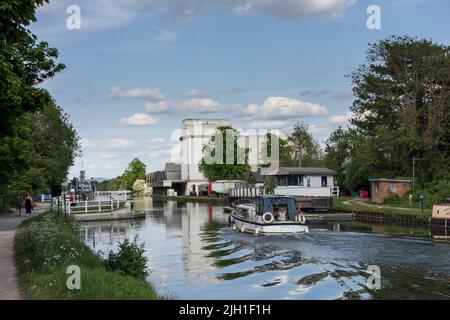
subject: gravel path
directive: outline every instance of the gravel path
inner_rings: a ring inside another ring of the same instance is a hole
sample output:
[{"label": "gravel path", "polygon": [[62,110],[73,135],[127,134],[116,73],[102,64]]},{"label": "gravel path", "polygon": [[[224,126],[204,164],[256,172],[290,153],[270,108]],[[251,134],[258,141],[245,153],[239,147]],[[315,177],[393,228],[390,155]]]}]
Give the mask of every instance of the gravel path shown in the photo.
[{"label": "gravel path", "polygon": [[[22,216],[20,217],[13,213],[4,214],[0,215],[0,300],[17,300],[22,299],[16,275],[16,270],[13,247],[16,231],[18,227],[23,220],[27,219],[22,211]],[[40,214],[48,210],[48,205],[38,205],[35,209],[33,215]]]}]

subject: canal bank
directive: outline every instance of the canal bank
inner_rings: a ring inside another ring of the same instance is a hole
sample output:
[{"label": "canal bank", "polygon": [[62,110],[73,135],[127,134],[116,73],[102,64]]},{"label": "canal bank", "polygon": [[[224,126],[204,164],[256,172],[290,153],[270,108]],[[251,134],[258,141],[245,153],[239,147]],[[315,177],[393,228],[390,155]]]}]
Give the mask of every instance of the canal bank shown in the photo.
[{"label": "canal bank", "polygon": [[[381,206],[375,206],[355,204],[344,204],[348,199],[333,198],[333,206],[329,211],[325,211],[306,213],[305,215],[310,221],[323,220],[346,220],[353,219],[357,221],[378,224],[390,224],[402,226],[407,225],[413,226],[420,225],[428,225],[431,212],[427,209],[423,215],[420,211],[414,210],[409,211],[407,208],[381,208]],[[192,203],[205,203],[213,205],[224,205],[224,213],[229,213],[229,199],[224,197],[219,198],[203,196],[171,196],[160,195],[152,197],[158,201],[175,201],[181,203],[191,202]]]},{"label": "canal bank", "polygon": [[[19,282],[24,299],[48,299],[52,300],[73,299],[103,300],[116,299],[151,300],[164,298],[156,293],[150,282],[117,271],[109,270],[102,259],[80,240],[79,231],[79,225],[70,217],[65,218],[56,214],[48,213],[28,220],[21,224],[17,231],[14,247]],[[66,282],[70,274],[66,274],[69,266],[78,266],[80,271],[80,288],[69,289]]]}]

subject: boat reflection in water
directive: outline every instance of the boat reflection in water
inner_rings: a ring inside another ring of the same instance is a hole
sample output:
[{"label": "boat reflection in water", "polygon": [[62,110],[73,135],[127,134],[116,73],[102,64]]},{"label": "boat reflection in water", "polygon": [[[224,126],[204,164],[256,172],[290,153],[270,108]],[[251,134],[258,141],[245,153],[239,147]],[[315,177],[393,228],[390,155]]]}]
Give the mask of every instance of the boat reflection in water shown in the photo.
[{"label": "boat reflection in water", "polygon": [[[233,232],[228,226],[228,215],[222,213],[222,207],[199,203],[160,202],[150,197],[134,202],[135,211],[146,211],[146,220],[133,222],[122,222],[121,227],[111,222],[99,226],[94,223],[82,226],[85,241],[92,247],[105,251],[116,246],[116,242],[139,235],[139,239],[145,242],[151,273],[150,279],[160,293],[173,295],[177,298],[188,299],[378,299],[402,298],[450,299],[450,245],[431,241],[428,228],[406,228],[390,226],[378,226],[351,222],[329,223],[311,226],[310,234],[261,236]],[[381,268],[381,290],[372,290],[367,287],[368,268],[372,264]]]}]

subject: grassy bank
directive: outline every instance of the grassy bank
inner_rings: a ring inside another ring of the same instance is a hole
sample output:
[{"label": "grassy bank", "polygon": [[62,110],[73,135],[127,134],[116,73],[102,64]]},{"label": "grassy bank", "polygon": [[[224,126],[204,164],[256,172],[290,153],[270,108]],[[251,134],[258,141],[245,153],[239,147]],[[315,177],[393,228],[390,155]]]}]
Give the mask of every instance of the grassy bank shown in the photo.
[{"label": "grassy bank", "polygon": [[[14,248],[19,280],[24,298],[30,299],[89,299],[93,300],[102,299],[160,299],[151,285],[145,281],[113,271],[107,270],[102,259],[91,251],[79,238],[78,228],[76,223],[70,218],[65,223],[64,216],[59,217],[55,214],[46,213],[23,222],[17,232]],[[65,273],[69,265],[75,265],[80,268],[81,284],[81,289],[68,290],[66,283],[70,274]]]},{"label": "grassy bank", "polygon": [[404,216],[411,216],[415,218],[420,221],[428,221],[428,219],[431,215],[432,210],[429,208],[424,209],[424,214],[420,209],[416,207],[408,208],[400,208],[392,207],[392,205],[374,205],[370,204],[366,205],[358,203],[347,203],[352,198],[338,197],[334,197],[333,200],[333,209],[340,211],[362,212],[366,212],[381,213],[388,217],[389,216],[395,217]]},{"label": "grassy bank", "polygon": [[205,196],[173,196],[159,195],[153,197],[160,200],[170,200],[180,202],[195,202],[210,203],[215,204],[224,205],[228,204],[228,199],[224,198],[211,197]]}]

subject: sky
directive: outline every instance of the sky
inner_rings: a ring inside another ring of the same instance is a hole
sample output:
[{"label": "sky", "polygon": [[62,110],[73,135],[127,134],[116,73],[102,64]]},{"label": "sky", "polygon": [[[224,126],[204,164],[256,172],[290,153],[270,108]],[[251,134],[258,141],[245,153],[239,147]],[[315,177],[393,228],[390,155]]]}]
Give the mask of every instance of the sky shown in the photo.
[{"label": "sky", "polygon": [[[88,177],[112,178],[121,174],[133,158],[137,157],[146,164],[148,172],[163,169],[164,163],[171,160],[170,152],[177,145],[182,120],[186,118],[224,118],[230,120],[234,127],[244,130],[277,129],[287,132],[297,120],[308,124],[311,132],[322,145],[335,128],[348,125],[353,98],[350,78],[346,76],[365,61],[365,54],[369,44],[393,35],[406,35],[430,39],[443,44],[450,44],[449,1],[434,0],[150,0],[52,0],[38,10],[38,21],[31,26],[32,33],[59,50],[59,61],[66,65],[66,69],[42,85],[51,92],[56,101],[68,114],[81,139],[82,153],[70,170],[69,177],[76,176],[83,165]],[[374,4],[380,9],[381,29],[368,28],[367,21],[374,12],[367,9]]]}]

